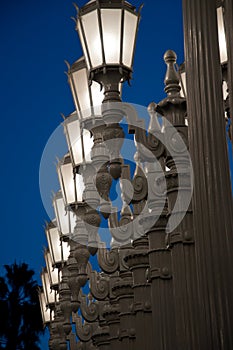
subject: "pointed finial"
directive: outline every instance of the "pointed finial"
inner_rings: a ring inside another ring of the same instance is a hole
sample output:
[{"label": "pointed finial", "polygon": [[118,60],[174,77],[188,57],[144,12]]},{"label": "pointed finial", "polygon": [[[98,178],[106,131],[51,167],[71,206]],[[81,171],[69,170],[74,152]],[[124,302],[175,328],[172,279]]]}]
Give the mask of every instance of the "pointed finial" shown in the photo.
[{"label": "pointed finial", "polygon": [[151,102],[148,107],[147,109],[150,116],[150,122],[149,126],[148,131],[152,134],[161,130],[161,125],[159,123],[157,112],[157,104],[155,102]]},{"label": "pointed finial", "polygon": [[176,60],[177,60],[177,56],[175,52],[171,50],[168,50],[164,55],[164,60],[167,65],[167,70],[164,82],[165,84],[165,91],[168,95],[169,96],[179,96],[180,92],[179,77],[177,72],[175,68]]},{"label": "pointed finial", "polygon": [[73,2],[74,3],[72,3],[75,8],[77,12],[79,12],[79,8],[77,4]]},{"label": "pointed finial", "polygon": [[65,63],[68,69],[69,70],[70,70],[70,66],[71,67],[68,61],[66,60],[64,60]]},{"label": "pointed finial", "polygon": [[66,121],[66,118],[63,113],[60,113],[60,114],[64,121],[65,119]]}]

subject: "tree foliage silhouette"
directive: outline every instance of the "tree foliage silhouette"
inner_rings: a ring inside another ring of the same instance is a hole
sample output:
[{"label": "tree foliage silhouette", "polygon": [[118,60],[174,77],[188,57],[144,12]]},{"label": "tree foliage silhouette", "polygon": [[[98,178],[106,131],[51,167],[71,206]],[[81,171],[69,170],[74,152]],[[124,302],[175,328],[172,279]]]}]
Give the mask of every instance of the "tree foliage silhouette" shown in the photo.
[{"label": "tree foliage silhouette", "polygon": [[37,290],[37,282],[33,279],[34,271],[28,268],[27,263],[17,264],[15,263],[11,265],[4,265],[6,272],[5,276],[0,278],[0,349],[9,350],[39,350],[39,336],[43,331],[43,327]]}]

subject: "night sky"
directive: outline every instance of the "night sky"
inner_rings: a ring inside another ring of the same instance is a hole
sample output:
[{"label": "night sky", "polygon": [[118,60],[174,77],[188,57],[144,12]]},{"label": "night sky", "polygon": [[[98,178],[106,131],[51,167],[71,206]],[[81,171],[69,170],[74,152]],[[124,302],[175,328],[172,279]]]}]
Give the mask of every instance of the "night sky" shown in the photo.
[{"label": "night sky", "polygon": [[[43,247],[46,243],[43,227],[45,220],[49,220],[41,199],[39,185],[39,170],[42,153],[50,136],[62,121],[60,113],[67,115],[75,109],[65,73],[67,69],[64,60],[72,63],[79,58],[82,54],[78,36],[75,30],[75,24],[71,17],[77,15],[71,1],[59,0],[10,0],[1,0],[0,9],[0,28],[1,44],[0,65],[1,69],[0,90],[1,136],[1,234],[0,257],[0,275],[3,271],[1,266],[15,262],[25,262],[35,270],[38,281],[41,268],[44,264],[43,257]],[[166,67],[163,61],[163,55],[167,49],[172,49],[177,52],[179,65],[183,62],[183,42],[181,0],[145,0],[136,48],[132,86],[125,85],[123,91],[123,100],[146,106],[153,101],[158,102],[165,97],[163,80],[165,75]],[[138,0],[130,2],[138,7],[142,3]],[[87,1],[76,2],[80,7]],[[47,349],[45,344],[42,349]]]}]

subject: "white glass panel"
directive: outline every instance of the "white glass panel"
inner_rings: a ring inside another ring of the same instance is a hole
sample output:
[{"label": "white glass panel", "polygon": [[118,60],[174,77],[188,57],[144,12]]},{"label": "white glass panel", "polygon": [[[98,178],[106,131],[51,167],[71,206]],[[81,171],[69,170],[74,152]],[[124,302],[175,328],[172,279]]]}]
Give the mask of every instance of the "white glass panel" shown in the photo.
[{"label": "white glass panel", "polygon": [[93,137],[92,137],[90,132],[88,130],[84,129],[83,132],[83,142],[85,153],[85,160],[87,161],[91,161],[91,151],[94,143],[93,142]]},{"label": "white glass panel", "polygon": [[73,174],[73,168],[71,163],[67,163],[69,164],[65,164],[61,165],[61,173],[63,181],[62,185],[60,182],[61,189],[63,187],[64,194],[65,196],[64,200],[68,202],[65,204],[70,204],[75,202],[75,192]]},{"label": "white glass panel", "polygon": [[75,224],[75,217],[74,213],[70,211],[66,211],[64,201],[62,197],[62,196],[56,198],[53,204],[54,204],[54,209],[59,230],[62,235],[69,236],[73,231]]},{"label": "white glass panel", "polygon": [[46,305],[45,296],[43,292],[40,292],[39,295],[40,304],[41,312],[44,325],[45,324],[50,322],[50,309],[46,307]]},{"label": "white glass panel", "polygon": [[137,27],[137,23],[138,19],[137,16],[125,10],[124,26],[123,47],[123,64],[128,67],[132,69],[132,63],[134,47],[136,33]]},{"label": "white glass panel", "polygon": [[77,26],[77,28],[81,44],[85,58],[85,59],[87,63],[87,68],[90,69],[90,63],[88,59],[87,51],[85,45],[82,32],[80,24],[80,21],[78,21]]},{"label": "white glass panel", "polygon": [[69,77],[69,81],[72,95],[73,96],[73,100],[75,105],[76,110],[79,116],[79,109],[77,99],[75,88],[75,86],[74,82],[71,77]]},{"label": "white glass panel", "polygon": [[51,304],[55,302],[55,291],[53,290],[51,290],[49,281],[48,272],[44,271],[42,275],[42,282],[43,288],[45,295],[46,304]]},{"label": "white glass panel", "polygon": [[[85,15],[81,18],[84,30],[90,57],[92,67],[96,67],[102,64],[103,63],[102,52],[100,36],[99,27],[98,23],[97,10],[95,10]],[[82,46],[83,44],[83,40],[81,40]],[[85,49],[84,53],[86,57]]]},{"label": "white glass panel", "polygon": [[223,97],[225,101],[228,95],[228,86],[226,82],[227,81],[223,81],[222,90],[223,88]]},{"label": "white glass panel", "polygon": [[220,54],[220,62],[223,63],[227,61],[227,53],[226,40],[224,24],[223,11],[222,7],[219,7],[217,10],[218,29],[219,48]]},{"label": "white glass panel", "polygon": [[84,184],[82,175],[78,174],[76,174],[76,185],[77,197],[77,201],[80,202],[82,201],[82,197],[84,189]]},{"label": "white glass panel", "polygon": [[98,82],[93,81],[91,87],[92,99],[93,103],[94,111],[95,116],[100,116],[101,114],[101,105],[104,98],[104,89],[100,90],[100,84],[96,83]]},{"label": "white glass panel", "polygon": [[91,103],[90,99],[88,81],[87,76],[87,72],[86,68],[84,68],[72,74],[73,76],[75,87],[76,94],[78,98],[80,109],[77,110],[82,118],[86,118],[90,116],[90,103]]},{"label": "white glass panel", "polygon": [[117,64],[119,63],[120,55],[120,49],[121,27],[121,9],[101,9],[101,15],[103,34],[103,40],[105,56],[106,63],[109,64],[115,63]]},{"label": "white glass panel", "polygon": [[186,95],[186,88],[187,90],[186,85],[186,72],[182,72],[184,73],[181,73],[181,82],[182,80],[181,89],[181,97],[185,97]]},{"label": "white glass panel", "polygon": [[58,274],[59,272],[57,268],[53,268],[52,263],[52,261],[51,256],[49,251],[48,250],[45,254],[45,258],[47,270],[49,275],[50,284],[53,286],[53,285],[57,285],[59,281],[58,278]]},{"label": "white glass panel", "polygon": [[70,247],[68,243],[69,242],[62,242],[63,259],[64,262],[67,261],[68,258],[70,254]]},{"label": "white glass panel", "polygon": [[80,133],[80,123],[78,119],[74,120],[71,122],[67,123],[66,127],[67,129],[70,145],[68,146],[72,148],[70,149],[73,156],[73,160],[75,165],[78,165],[83,162],[82,149],[82,145]]},{"label": "white glass panel", "polygon": [[52,262],[53,265],[61,262],[61,246],[60,235],[58,230],[56,226],[55,228],[50,228],[48,232],[49,238],[48,240],[49,250],[51,254]]}]

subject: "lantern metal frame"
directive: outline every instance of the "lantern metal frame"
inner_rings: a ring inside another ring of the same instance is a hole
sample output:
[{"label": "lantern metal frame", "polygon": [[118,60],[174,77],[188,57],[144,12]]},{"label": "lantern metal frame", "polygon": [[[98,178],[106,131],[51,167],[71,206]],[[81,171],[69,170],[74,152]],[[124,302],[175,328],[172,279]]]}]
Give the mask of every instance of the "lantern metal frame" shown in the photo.
[{"label": "lantern metal frame", "polygon": [[41,275],[42,284],[45,297],[46,306],[49,307],[54,308],[54,306],[56,303],[56,294],[57,294],[56,290],[51,287],[49,279],[49,274],[46,267],[45,266],[42,270]]},{"label": "lantern metal frame", "polygon": [[54,311],[52,307],[46,306],[46,301],[44,292],[42,286],[38,287],[38,295],[39,299],[40,307],[44,328],[52,322],[54,318]]},{"label": "lantern metal frame", "polygon": [[[99,84],[95,82],[90,82],[89,78],[89,74],[86,62],[84,56],[83,56],[80,58],[71,65],[66,61],[65,61],[67,65],[68,69],[67,75],[68,77],[68,81],[76,108],[78,119],[83,120],[85,120],[91,118],[96,118],[101,117],[101,108],[98,112],[97,108],[100,107],[104,98],[104,94],[103,92],[99,95],[101,96],[101,100],[97,105],[94,101],[94,95],[95,93],[94,88],[95,84]],[[85,70],[86,74],[86,85],[87,89],[88,99],[89,108],[85,109],[82,108],[81,104],[80,97],[76,88],[75,80],[74,78],[74,74],[81,70]],[[89,116],[84,116],[85,111],[86,112],[88,111]],[[98,87],[101,93],[101,88],[99,85]]]},{"label": "lantern metal frame", "polygon": [[[66,259],[64,252],[64,244],[68,244],[67,243],[62,241],[60,232],[59,231],[56,222],[56,220],[54,220],[50,222],[46,222],[45,232],[51,256],[53,266],[59,268],[65,263]],[[52,239],[50,231],[52,229],[56,229],[57,233],[58,238],[59,236],[60,242],[60,249],[61,249],[60,253],[61,259],[58,261],[55,257],[55,248],[53,245],[54,243]]]},{"label": "lantern metal frame", "polygon": [[[119,82],[130,81],[132,77],[134,59],[139,23],[141,17],[140,13],[143,5],[140,6],[138,12],[136,11],[136,7],[125,1],[114,0],[110,2],[106,0],[96,0],[88,3],[79,9],[77,5],[76,6],[78,12],[76,29],[79,35],[84,54],[89,71],[90,79],[98,82],[105,88],[105,98],[103,102],[112,101],[121,101],[119,87]],[[121,10],[120,27],[121,32],[120,35],[120,40],[118,62],[114,63],[108,63],[106,59],[105,45],[104,42],[103,25],[101,15],[101,9],[117,9]],[[97,17],[102,58],[101,60],[101,64],[94,66],[91,58],[90,49],[88,46],[87,38],[85,32],[83,22],[83,16],[97,10]],[[129,66],[125,65],[123,61],[124,49],[125,12],[126,11],[138,17],[137,20],[135,30],[134,42],[132,48],[132,52],[131,61]],[[107,92],[111,92],[109,97],[106,93]]]},{"label": "lantern metal frame", "polygon": [[45,260],[50,283],[51,289],[53,289],[57,290],[60,282],[60,272],[58,268],[53,266],[52,261],[51,254],[49,248],[45,248],[44,251],[44,258]]},{"label": "lantern metal frame", "polygon": [[[61,235],[61,239],[64,241],[68,241],[70,236],[72,235],[76,220],[75,214],[70,210],[69,211],[67,207],[66,209],[61,189],[53,196],[53,205],[56,218],[57,226],[58,229]],[[59,200],[62,200],[64,207],[64,211],[62,214],[59,208],[58,203]],[[62,220],[66,219],[66,225],[69,231],[64,233],[64,231],[62,221]],[[73,222],[74,220],[73,224],[71,219],[72,215],[74,217]],[[63,215],[63,218],[60,216]]]},{"label": "lantern metal frame", "polygon": [[[57,165],[57,171],[59,179],[61,190],[65,204],[66,209],[69,210],[69,209],[73,210],[72,208],[76,207],[77,205],[81,205],[83,202],[83,198],[80,202],[78,199],[77,191],[76,176],[78,176],[82,177],[82,176],[79,172],[79,166],[75,167],[73,167],[72,160],[70,154],[68,153],[60,160],[59,161]],[[67,189],[65,184],[64,179],[61,168],[63,165],[67,165],[70,164],[72,168],[73,174],[72,184],[74,192],[74,199],[71,203],[68,199],[67,193]]]},{"label": "lantern metal frame", "polygon": [[[74,169],[75,168],[79,166],[79,165],[84,163],[91,162],[91,158],[88,153],[87,155],[87,150],[85,146],[85,139],[83,139],[87,136],[87,132],[89,133],[90,139],[93,138],[92,132],[85,128],[82,122],[79,118],[78,119],[77,113],[73,112],[69,116],[65,118],[63,123],[65,136],[67,141],[69,152],[70,158]],[[75,122],[79,125],[76,125],[77,129],[77,133],[79,129],[80,144],[82,157],[83,158],[79,161],[81,162],[76,162],[75,159],[75,155],[74,144],[72,144],[70,136],[70,132],[68,129],[68,125],[73,122]],[[92,146],[95,145],[93,141]]]}]

